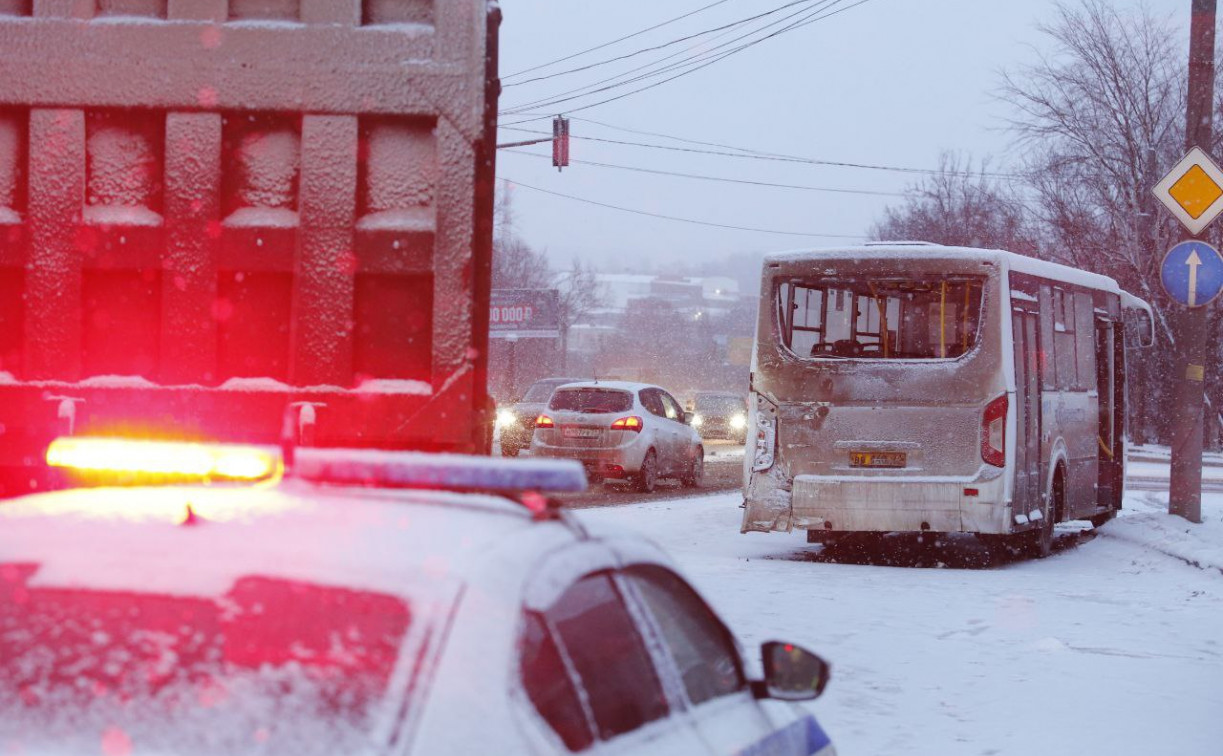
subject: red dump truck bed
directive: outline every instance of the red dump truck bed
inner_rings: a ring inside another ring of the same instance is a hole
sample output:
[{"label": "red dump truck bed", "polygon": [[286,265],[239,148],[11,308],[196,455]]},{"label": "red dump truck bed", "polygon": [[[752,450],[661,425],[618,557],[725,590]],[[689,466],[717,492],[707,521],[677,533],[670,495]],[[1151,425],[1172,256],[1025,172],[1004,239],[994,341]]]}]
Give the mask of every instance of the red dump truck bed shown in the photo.
[{"label": "red dump truck bed", "polygon": [[0,466],[26,490],[52,437],[65,434],[126,434],[276,443],[287,426],[306,443],[479,452],[487,447],[486,351],[491,244],[498,10],[485,0],[0,0],[0,302]]}]

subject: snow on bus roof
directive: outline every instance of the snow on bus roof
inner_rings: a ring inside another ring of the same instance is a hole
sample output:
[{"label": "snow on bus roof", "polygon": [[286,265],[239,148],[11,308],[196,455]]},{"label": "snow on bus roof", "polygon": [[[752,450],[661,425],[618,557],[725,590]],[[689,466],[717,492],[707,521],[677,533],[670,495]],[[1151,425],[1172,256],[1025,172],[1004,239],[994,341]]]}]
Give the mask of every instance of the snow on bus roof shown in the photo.
[{"label": "snow on bus roof", "polygon": [[1143,301],[1122,291],[1116,281],[1109,277],[1063,265],[1002,250],[934,245],[923,242],[898,242],[894,243],[875,243],[859,246],[796,250],[770,254],[765,257],[765,263],[794,262],[843,259],[851,256],[855,259],[886,259],[890,260],[919,259],[944,256],[976,261],[1002,264],[1010,270],[1082,287],[1107,291],[1121,295],[1127,301],[1132,300],[1142,304],[1131,306],[1147,307]]}]

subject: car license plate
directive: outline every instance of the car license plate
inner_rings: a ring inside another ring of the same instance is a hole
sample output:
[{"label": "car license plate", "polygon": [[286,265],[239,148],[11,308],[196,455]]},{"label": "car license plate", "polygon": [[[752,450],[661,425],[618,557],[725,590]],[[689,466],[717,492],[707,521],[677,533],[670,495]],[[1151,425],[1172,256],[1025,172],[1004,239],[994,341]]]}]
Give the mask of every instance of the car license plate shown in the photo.
[{"label": "car license plate", "polygon": [[563,436],[567,438],[596,438],[600,437],[601,433],[600,429],[594,428],[570,427],[563,428]]},{"label": "car license plate", "polygon": [[905,452],[850,452],[850,466],[856,468],[904,468],[907,464],[907,456]]}]

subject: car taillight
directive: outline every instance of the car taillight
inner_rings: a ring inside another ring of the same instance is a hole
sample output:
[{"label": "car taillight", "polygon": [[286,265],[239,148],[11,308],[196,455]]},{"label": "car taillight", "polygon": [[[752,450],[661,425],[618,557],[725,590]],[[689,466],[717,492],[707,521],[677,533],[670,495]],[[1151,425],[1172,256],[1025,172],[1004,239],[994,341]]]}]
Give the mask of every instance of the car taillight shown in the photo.
[{"label": "car taillight", "polygon": [[635,416],[627,416],[615,420],[611,425],[611,429],[616,430],[629,430],[639,433],[643,428],[643,421],[641,417]]},{"label": "car taillight", "polygon": [[998,467],[1004,467],[1006,462],[1005,447],[1005,441],[1006,421],[1008,409],[1008,397],[1004,394],[991,401],[986,407],[982,416],[981,439],[981,459],[988,464]]},{"label": "car taillight", "polygon": [[535,427],[537,428],[550,429],[555,427],[554,421],[548,416],[544,414],[540,414],[535,420]]}]

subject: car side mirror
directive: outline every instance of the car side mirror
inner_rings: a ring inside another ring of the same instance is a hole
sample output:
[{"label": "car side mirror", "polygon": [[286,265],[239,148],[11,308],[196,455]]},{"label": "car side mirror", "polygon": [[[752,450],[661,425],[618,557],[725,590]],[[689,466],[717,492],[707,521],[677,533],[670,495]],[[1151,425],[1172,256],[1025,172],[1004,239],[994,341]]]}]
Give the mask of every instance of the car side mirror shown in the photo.
[{"label": "car side mirror", "polygon": [[764,672],[764,680],[754,686],[757,698],[769,698],[786,701],[802,701],[815,699],[822,693],[830,678],[830,665],[819,656],[795,644],[773,641],[762,643],[762,657]]},{"label": "car side mirror", "polygon": [[687,425],[691,425],[695,416],[693,412],[689,411],[685,411],[682,417],[682,421]]}]

